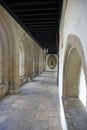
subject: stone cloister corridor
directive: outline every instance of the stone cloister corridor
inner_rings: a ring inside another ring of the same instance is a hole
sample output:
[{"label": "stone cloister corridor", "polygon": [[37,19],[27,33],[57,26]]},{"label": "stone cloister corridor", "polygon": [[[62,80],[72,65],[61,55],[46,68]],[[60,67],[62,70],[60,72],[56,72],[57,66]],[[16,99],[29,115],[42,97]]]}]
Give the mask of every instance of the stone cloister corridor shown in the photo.
[{"label": "stone cloister corridor", "polygon": [[0,102],[0,130],[62,130],[61,127],[60,123],[59,108],[59,101],[57,88],[56,79],[56,73],[54,72],[44,72],[44,73],[37,77],[33,79],[33,82],[29,82],[24,85],[20,88],[19,92],[17,95],[13,95],[7,96],[1,99]]},{"label": "stone cloister corridor", "polygon": [[0,130],[87,130],[87,0],[0,0]]}]

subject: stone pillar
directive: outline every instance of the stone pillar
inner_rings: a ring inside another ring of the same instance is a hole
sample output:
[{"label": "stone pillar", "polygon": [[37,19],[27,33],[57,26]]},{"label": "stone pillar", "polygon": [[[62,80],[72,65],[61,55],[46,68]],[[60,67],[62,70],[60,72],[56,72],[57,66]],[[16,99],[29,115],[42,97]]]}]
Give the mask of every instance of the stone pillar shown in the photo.
[{"label": "stone pillar", "polygon": [[10,73],[9,86],[9,92],[10,94],[14,94],[18,93],[19,85],[20,87],[19,76],[19,63],[18,62],[19,58],[17,53],[12,56],[13,57],[10,61]]},{"label": "stone pillar", "polygon": [[28,61],[28,70],[29,80],[32,81],[33,77],[33,69],[34,63],[33,65],[34,57],[34,44],[33,46],[32,42],[31,40],[29,44],[28,42],[29,46],[29,50],[28,53],[29,51],[28,56],[29,60]]}]

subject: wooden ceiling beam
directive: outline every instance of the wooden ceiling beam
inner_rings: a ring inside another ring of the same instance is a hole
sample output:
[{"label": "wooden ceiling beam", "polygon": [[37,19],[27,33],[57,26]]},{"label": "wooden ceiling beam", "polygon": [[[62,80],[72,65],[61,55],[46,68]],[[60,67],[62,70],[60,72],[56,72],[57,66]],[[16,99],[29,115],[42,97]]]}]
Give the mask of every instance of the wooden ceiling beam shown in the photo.
[{"label": "wooden ceiling beam", "polygon": [[56,4],[60,2],[53,0],[52,1],[50,0],[48,1],[40,1],[34,2],[36,1],[26,2],[20,2],[10,3],[10,6],[26,6],[29,5],[27,6],[31,5],[29,6],[34,5],[45,5],[49,4],[47,5],[52,4]]},{"label": "wooden ceiling beam", "polygon": [[33,22],[42,21],[46,21],[51,20],[49,21],[56,20],[57,22],[57,18],[53,17],[48,18],[50,17],[47,18],[47,17],[42,18],[44,17],[38,17],[36,18],[24,18],[26,19],[20,18],[22,22],[33,21]]},{"label": "wooden ceiling beam", "polygon": [[54,11],[58,11],[58,7],[50,7],[46,8],[47,7],[43,8],[32,8],[26,9],[28,8],[23,9],[19,9],[21,8],[17,9],[15,7],[14,11],[17,12],[29,12],[33,11],[31,12],[40,11],[51,11],[49,10]]},{"label": "wooden ceiling beam", "polygon": [[50,21],[44,21],[46,22],[43,21],[41,22],[23,22],[25,26],[26,25],[30,25],[28,26],[37,25],[35,26],[40,25],[54,25],[52,24],[56,25],[57,23],[57,21],[52,21],[48,22]]},{"label": "wooden ceiling beam", "polygon": [[58,15],[56,11],[55,13],[44,13],[32,14],[18,14],[19,18],[20,16],[24,17],[37,16],[50,16],[54,15],[52,16],[56,15],[57,16]]}]

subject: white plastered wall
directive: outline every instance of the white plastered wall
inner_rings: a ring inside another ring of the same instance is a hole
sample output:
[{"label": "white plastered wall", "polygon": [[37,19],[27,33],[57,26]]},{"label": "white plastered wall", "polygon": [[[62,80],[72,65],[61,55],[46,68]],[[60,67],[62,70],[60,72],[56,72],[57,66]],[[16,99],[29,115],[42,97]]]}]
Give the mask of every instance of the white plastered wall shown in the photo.
[{"label": "white plastered wall", "polygon": [[81,68],[79,82],[79,98],[85,107],[86,107],[86,85],[84,71],[82,67]]},{"label": "white plastered wall", "polygon": [[[63,125],[61,126],[63,126],[63,130],[67,130],[67,129],[64,113],[62,101],[63,82],[63,67],[65,51],[67,40],[67,39],[70,34],[73,35],[77,36],[80,40],[82,44],[81,45],[83,49],[84,55],[86,62],[86,67],[87,65],[87,0],[64,0],[63,4],[62,15],[60,23],[60,38],[59,55],[59,89],[60,105],[60,111],[62,119],[61,121]],[[79,98],[82,102],[84,105],[85,107],[85,101],[86,94],[85,92],[84,98],[82,98],[83,92],[84,91],[86,92],[86,84],[82,82],[86,82],[85,81],[84,72],[83,70],[80,74],[79,87],[80,87],[79,90]],[[83,88],[82,86],[83,84]],[[84,90],[83,89],[84,86]],[[83,80],[84,78],[84,81]]]}]

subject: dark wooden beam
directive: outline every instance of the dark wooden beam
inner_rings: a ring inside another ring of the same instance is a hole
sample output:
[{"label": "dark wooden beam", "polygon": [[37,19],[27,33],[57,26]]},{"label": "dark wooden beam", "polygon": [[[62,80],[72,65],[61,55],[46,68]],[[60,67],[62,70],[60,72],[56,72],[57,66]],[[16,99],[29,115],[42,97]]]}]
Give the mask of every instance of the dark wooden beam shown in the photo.
[{"label": "dark wooden beam", "polygon": [[22,22],[33,21],[35,22],[40,21],[46,21],[51,20],[49,21],[56,20],[57,22],[57,18],[53,17],[48,18],[50,17],[46,18],[48,17],[42,18],[44,17],[40,18],[42,17],[33,18],[35,17],[31,18],[26,18],[25,16],[25,19],[20,18]]},{"label": "dark wooden beam", "polygon": [[52,44],[46,43],[48,44],[43,43],[45,44],[42,44],[42,46],[49,46],[47,47],[51,46],[52,48],[52,46],[56,47],[56,43]]},{"label": "dark wooden beam", "polygon": [[57,22],[55,21],[49,21],[51,22],[47,21],[43,21],[41,22],[22,22],[26,25],[50,25],[55,24],[56,26]]},{"label": "dark wooden beam", "polygon": [[34,33],[39,32],[43,33],[43,32],[47,33],[49,31],[56,32],[56,29],[52,28],[54,29],[51,28],[47,29],[31,29],[33,30],[29,29],[31,32],[31,33],[36,32]]},{"label": "dark wooden beam", "polygon": [[34,2],[36,1],[28,2],[17,2],[9,4],[12,6],[21,6],[34,5],[42,5],[53,4],[57,4],[59,2],[54,0],[50,1],[51,0],[47,1],[42,1]]},{"label": "dark wooden beam", "polygon": [[54,31],[55,30],[56,32],[56,28],[54,27],[52,27],[48,28],[50,27],[38,28],[29,28],[28,26],[28,30],[31,32],[38,32],[46,30],[45,31],[51,30],[49,31]]},{"label": "dark wooden beam", "polygon": [[15,7],[14,11],[17,12],[29,12],[33,11],[31,12],[40,11],[51,11],[49,10],[54,11],[58,11],[58,7],[50,7],[46,8],[32,8],[26,9],[28,8],[23,9],[19,9],[21,8],[17,9]]},{"label": "dark wooden beam", "polygon": [[28,26],[28,28],[32,29],[30,30],[35,29],[42,29],[47,28],[45,29],[52,28],[50,27],[56,28],[56,25],[36,25],[38,26],[31,25],[33,26]]},{"label": "dark wooden beam", "polygon": [[44,13],[32,14],[18,14],[18,16],[21,16],[25,17],[28,16],[26,17],[35,16],[48,16],[53,15],[57,15],[56,11],[55,13]]}]

